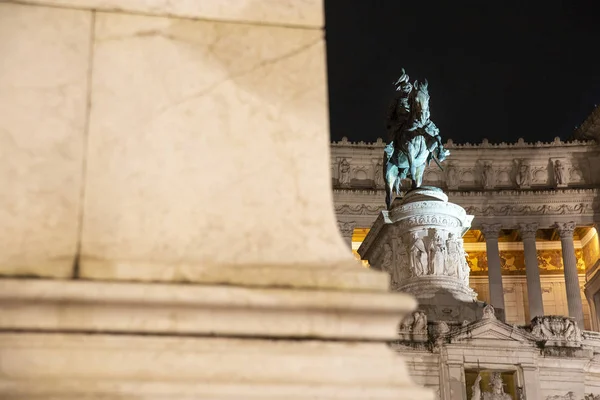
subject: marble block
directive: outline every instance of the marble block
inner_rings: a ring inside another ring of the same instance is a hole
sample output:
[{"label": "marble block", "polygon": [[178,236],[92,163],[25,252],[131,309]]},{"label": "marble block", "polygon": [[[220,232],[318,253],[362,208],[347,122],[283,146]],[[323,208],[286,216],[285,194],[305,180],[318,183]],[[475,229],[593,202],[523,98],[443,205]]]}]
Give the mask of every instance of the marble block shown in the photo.
[{"label": "marble block", "polygon": [[9,400],[42,399],[133,399],[137,400],[198,399],[349,399],[364,398],[382,400],[409,398],[432,399],[432,392],[414,385],[403,359],[386,347],[386,342],[397,337],[396,326],[398,319],[415,308],[415,300],[404,294],[381,292],[276,288],[247,288],[221,285],[165,284],[147,283],[6,279],[0,281],[0,351],[2,355],[2,372],[0,376],[0,398]]},{"label": "marble block", "polygon": [[314,28],[322,28],[324,23],[324,9],[323,0],[179,0],[175,1],[169,0],[25,0],[32,4],[91,9],[106,11],[124,11],[130,13],[136,13],[161,16],[172,16],[186,18],[203,19],[291,26],[298,26]]},{"label": "marble block", "polygon": [[306,339],[387,341],[397,338],[396,325],[401,316],[415,308],[417,302],[408,295],[385,292],[369,292],[329,291],[271,288],[248,288],[231,286],[205,285],[144,284],[125,282],[111,282],[5,279],[0,282],[0,331],[89,332],[93,333],[108,332],[123,334],[168,335],[218,335],[230,337],[267,337],[292,339]]},{"label": "marble block", "polygon": [[405,198],[394,200],[391,211],[383,210],[358,250],[363,259],[367,259],[373,268],[387,272],[391,276],[391,290],[413,294],[419,302],[419,311],[424,313],[430,321],[453,321],[474,320],[482,314],[483,303],[476,301],[477,295],[469,286],[469,270],[463,245],[462,236],[470,227],[473,216],[467,214],[464,208],[448,201],[448,197],[439,189],[426,187],[407,192]]},{"label": "marble block", "polygon": [[81,202],[88,100],[87,95],[92,23],[91,12],[5,3],[0,3],[0,148],[0,227],[0,275],[50,277],[67,277],[72,275],[80,228]]},{"label": "marble block", "polygon": [[279,400],[283,399],[298,400],[332,399],[345,400],[367,399],[380,400],[410,399],[433,400],[433,393],[426,389],[415,386],[400,358],[381,343],[363,342],[309,341],[225,338],[221,337],[153,337],[129,335],[37,334],[0,333],[0,352],[8,373],[0,375],[0,397],[4,400],[29,400],[33,399],[56,400],[206,400]]},{"label": "marble block", "polygon": [[89,146],[82,244],[81,272],[84,277],[102,279],[194,281],[251,285],[274,285],[384,288],[388,278],[359,268],[337,230],[330,189],[326,80],[323,32],[314,30],[129,15],[98,12],[96,17]]}]

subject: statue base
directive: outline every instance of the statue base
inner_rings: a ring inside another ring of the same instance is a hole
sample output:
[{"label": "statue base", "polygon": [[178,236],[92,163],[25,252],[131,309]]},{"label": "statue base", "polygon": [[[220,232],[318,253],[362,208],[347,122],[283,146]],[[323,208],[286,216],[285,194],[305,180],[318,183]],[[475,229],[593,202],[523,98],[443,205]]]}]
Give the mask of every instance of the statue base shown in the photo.
[{"label": "statue base", "polygon": [[[470,227],[473,216],[467,214],[464,208],[448,201],[447,195],[439,188],[422,187],[407,192],[403,198],[397,198],[393,201],[391,209],[383,211],[366,237],[358,251],[363,259],[367,259],[373,268],[389,272],[391,279],[390,290],[412,294],[419,302],[419,310],[426,314],[428,321],[438,321],[462,323],[466,320],[473,321],[481,317],[484,303],[476,300],[478,294],[469,287],[469,276],[470,270],[466,260],[462,237]],[[503,321],[503,310],[497,309],[497,317]]]}]

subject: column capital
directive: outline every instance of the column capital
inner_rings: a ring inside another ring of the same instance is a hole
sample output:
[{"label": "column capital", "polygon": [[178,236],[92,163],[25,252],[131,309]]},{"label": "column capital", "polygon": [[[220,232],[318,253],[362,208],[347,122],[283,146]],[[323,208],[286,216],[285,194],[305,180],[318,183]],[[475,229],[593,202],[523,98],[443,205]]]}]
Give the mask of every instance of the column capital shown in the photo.
[{"label": "column capital", "polygon": [[539,224],[535,222],[531,223],[522,223],[518,224],[522,239],[531,239],[531,238],[535,239],[535,236],[538,229]]},{"label": "column capital", "polygon": [[557,230],[559,234],[561,239],[565,239],[572,238],[573,236],[574,229],[576,228],[576,224],[573,220],[569,222],[557,222],[553,225]]},{"label": "column capital", "polygon": [[481,231],[483,234],[486,240],[494,239],[498,239],[499,235],[502,225],[499,223],[485,223],[481,224]]},{"label": "column capital", "polygon": [[351,237],[356,226],[356,222],[352,221],[348,222],[338,221],[338,226],[341,233],[343,237]]}]

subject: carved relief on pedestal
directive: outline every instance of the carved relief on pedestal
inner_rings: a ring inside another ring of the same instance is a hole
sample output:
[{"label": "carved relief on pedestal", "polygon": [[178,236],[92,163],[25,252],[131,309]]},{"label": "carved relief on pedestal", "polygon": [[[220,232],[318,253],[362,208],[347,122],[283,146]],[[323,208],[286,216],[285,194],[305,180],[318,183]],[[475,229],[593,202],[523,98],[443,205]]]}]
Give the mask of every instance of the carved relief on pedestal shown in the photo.
[{"label": "carved relief on pedestal", "polygon": [[453,233],[449,233],[446,243],[447,254],[446,271],[448,276],[455,276],[466,285],[469,285],[470,268],[467,262],[467,255],[464,249],[463,239]]},{"label": "carved relief on pedestal", "polygon": [[435,229],[429,229],[428,234],[429,248],[428,246],[429,254],[429,273],[432,275],[439,275],[441,276],[446,275],[446,247],[444,242],[439,232]]},{"label": "carved relief on pedestal", "polygon": [[531,325],[532,330],[531,333],[541,341],[545,341],[547,346],[556,346],[577,347],[581,345],[582,337],[582,333],[572,317],[556,316],[546,315],[533,318]]},{"label": "carved relief on pedestal", "polygon": [[414,231],[407,235],[407,240],[409,248],[408,254],[410,255],[409,262],[410,267],[413,276],[417,277],[427,275],[429,271],[428,252],[426,248],[423,240],[420,236],[418,232]]},{"label": "carved relief on pedestal", "polygon": [[400,282],[410,279],[413,275],[409,262],[410,258],[408,252],[407,247],[403,240],[398,236],[394,234],[392,241],[392,246],[394,265],[391,275],[391,288],[393,289],[397,287]]},{"label": "carved relief on pedestal", "polygon": [[531,187],[531,167],[528,161],[522,159],[518,160],[514,160],[516,167],[515,182],[517,186],[522,189],[529,188]]}]

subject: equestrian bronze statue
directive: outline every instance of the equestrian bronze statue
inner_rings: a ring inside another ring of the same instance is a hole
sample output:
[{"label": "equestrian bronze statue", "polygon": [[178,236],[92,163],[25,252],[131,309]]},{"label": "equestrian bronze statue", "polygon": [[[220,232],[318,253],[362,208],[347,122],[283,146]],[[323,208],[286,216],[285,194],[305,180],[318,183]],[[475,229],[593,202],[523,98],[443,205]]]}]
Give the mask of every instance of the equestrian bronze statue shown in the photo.
[{"label": "equestrian bronze statue", "polygon": [[444,149],[438,129],[430,119],[428,81],[410,83],[409,78],[403,68],[402,76],[394,83],[396,94],[390,108],[387,120],[387,127],[390,141],[384,150],[383,174],[386,186],[386,204],[389,210],[393,199],[393,192],[400,196],[401,183],[402,179],[410,179],[412,190],[421,187],[425,167],[433,160],[442,169],[440,163],[449,155],[449,151]]}]

